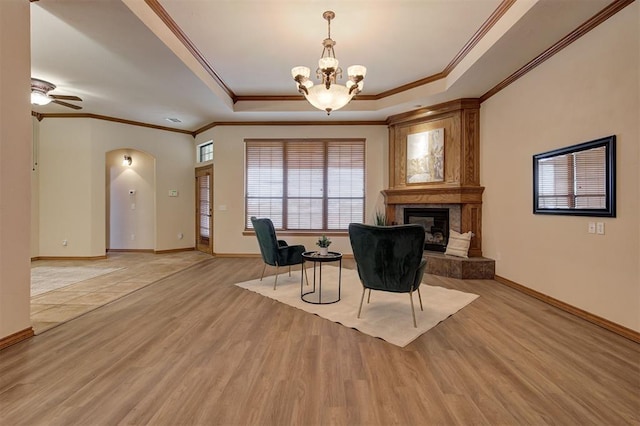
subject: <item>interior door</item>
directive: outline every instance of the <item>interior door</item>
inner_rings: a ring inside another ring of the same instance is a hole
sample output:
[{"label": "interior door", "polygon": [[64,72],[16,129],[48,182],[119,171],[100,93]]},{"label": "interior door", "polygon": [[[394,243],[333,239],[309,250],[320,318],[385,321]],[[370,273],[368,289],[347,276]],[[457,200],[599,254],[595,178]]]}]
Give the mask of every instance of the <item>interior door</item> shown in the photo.
[{"label": "interior door", "polygon": [[196,249],[209,254],[213,254],[213,220],[212,212],[213,190],[213,166],[211,165],[196,169]]}]

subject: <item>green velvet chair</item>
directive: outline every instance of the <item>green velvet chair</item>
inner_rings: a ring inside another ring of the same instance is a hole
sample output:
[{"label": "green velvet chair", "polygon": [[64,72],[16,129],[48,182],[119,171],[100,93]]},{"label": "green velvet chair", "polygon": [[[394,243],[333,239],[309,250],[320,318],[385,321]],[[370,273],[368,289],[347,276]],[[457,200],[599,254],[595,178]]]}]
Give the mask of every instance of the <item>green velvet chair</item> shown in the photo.
[{"label": "green velvet chair", "polygon": [[287,245],[286,241],[277,239],[275,229],[271,219],[251,217],[251,221],[258,241],[262,257],[265,264],[263,268],[260,280],[262,280],[267,265],[276,266],[276,275],[274,283],[274,290],[276,289],[278,274],[278,268],[281,266],[289,266],[289,275],[291,275],[291,265],[303,264],[302,253],[306,251],[304,245]]},{"label": "green velvet chair", "polygon": [[419,288],[426,266],[426,262],[423,258],[425,235],[423,225],[413,224],[393,226],[375,226],[353,223],[349,227],[349,236],[357,269],[363,288],[360,305],[357,318],[360,318],[365,292],[369,289],[368,304],[371,297],[371,290],[409,294],[414,327],[417,327],[412,292],[418,291],[421,311],[423,307]]}]

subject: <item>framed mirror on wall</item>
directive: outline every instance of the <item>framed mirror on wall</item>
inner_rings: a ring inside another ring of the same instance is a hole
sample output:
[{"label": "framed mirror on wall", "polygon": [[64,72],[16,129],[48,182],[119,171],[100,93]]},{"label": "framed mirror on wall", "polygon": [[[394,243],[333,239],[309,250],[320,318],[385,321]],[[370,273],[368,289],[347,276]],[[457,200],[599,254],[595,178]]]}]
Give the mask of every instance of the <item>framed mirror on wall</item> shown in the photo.
[{"label": "framed mirror on wall", "polygon": [[616,170],[615,135],[539,154],[533,155],[533,214],[555,214],[602,217],[616,217],[616,211]]}]

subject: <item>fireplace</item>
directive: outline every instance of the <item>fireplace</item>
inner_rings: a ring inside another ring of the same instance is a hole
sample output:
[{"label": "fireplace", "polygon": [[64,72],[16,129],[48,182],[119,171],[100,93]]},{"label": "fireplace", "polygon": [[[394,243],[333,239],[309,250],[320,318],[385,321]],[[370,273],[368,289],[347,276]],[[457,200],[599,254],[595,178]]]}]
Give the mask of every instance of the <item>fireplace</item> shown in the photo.
[{"label": "fireplace", "polygon": [[[480,184],[480,99],[463,98],[387,117],[387,123],[389,127],[388,188],[382,191],[384,199],[386,217],[398,223],[405,223],[403,208],[449,208],[449,226],[442,226],[447,233],[450,228],[462,233],[470,231],[474,234],[468,252],[470,257],[482,257],[482,196],[484,189]],[[412,182],[408,179],[409,163],[407,142],[410,136],[434,129],[444,129],[444,151],[442,181]],[[447,235],[438,249],[446,251]],[[434,217],[432,226],[441,227]]]},{"label": "fireplace", "polygon": [[421,224],[425,229],[425,240],[424,249],[434,251],[445,252],[448,241],[449,233],[449,210],[445,208],[404,208],[404,224]]}]

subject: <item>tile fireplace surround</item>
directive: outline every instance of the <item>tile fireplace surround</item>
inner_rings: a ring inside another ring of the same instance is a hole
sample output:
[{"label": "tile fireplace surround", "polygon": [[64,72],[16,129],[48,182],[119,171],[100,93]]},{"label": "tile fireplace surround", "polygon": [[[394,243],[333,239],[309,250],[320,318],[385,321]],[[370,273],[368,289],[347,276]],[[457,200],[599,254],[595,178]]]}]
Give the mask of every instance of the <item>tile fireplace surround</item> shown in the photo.
[{"label": "tile fireplace surround", "polygon": [[469,257],[482,257],[481,246],[481,216],[483,187],[479,187],[423,189],[419,190],[413,189],[389,189],[382,191],[385,201],[387,217],[393,218],[402,217],[402,208],[407,207],[427,207],[452,204],[460,206],[460,220],[457,230],[454,222],[451,227],[459,232],[473,231],[474,236],[471,241]]},{"label": "tile fireplace surround", "polygon": [[[389,188],[382,191],[384,199],[386,216],[397,223],[402,223],[403,212],[404,207],[435,207],[445,205],[453,205],[460,210],[458,224],[452,221],[451,228],[459,232],[473,231],[469,253],[470,259],[458,258],[433,252],[425,252],[429,260],[428,273],[458,278],[493,279],[495,261],[482,257],[482,196],[484,189],[479,182],[479,116],[480,104],[478,99],[460,99],[389,117]],[[437,182],[417,183],[409,183],[407,177],[407,136],[436,129],[444,129],[444,148],[443,179]]]}]

